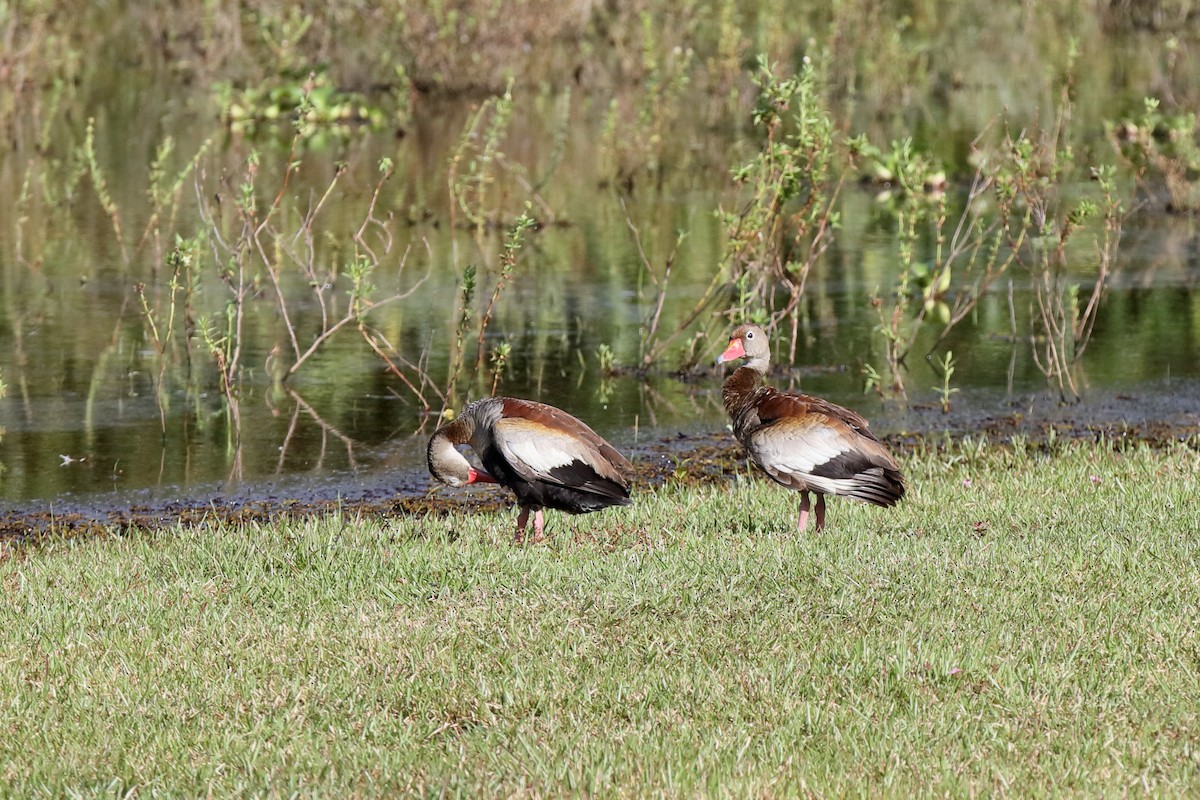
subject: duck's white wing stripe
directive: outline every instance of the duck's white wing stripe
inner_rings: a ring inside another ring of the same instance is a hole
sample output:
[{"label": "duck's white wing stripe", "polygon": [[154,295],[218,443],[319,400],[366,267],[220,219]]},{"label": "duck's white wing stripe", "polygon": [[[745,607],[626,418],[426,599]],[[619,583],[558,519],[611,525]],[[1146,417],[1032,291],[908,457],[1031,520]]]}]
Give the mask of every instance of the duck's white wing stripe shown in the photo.
[{"label": "duck's white wing stripe", "polygon": [[812,428],[799,432],[792,432],[782,429],[766,429],[752,436],[748,449],[765,469],[796,474],[809,474],[818,466],[834,459],[846,451],[845,443],[836,431],[823,428]]},{"label": "duck's white wing stripe", "polygon": [[590,463],[588,447],[569,435],[538,424],[515,420],[501,420],[495,427],[495,441],[500,450],[513,465],[523,464],[530,471],[546,475],[555,468],[568,465],[575,461]]}]

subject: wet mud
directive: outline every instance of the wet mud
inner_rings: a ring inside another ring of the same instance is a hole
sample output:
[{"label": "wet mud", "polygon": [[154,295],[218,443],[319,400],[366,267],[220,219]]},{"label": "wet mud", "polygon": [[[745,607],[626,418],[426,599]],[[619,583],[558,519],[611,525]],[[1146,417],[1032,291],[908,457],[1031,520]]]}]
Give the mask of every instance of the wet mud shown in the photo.
[{"label": "wet mud", "polygon": [[[378,474],[291,480],[275,484],[250,484],[236,491],[190,492],[171,499],[143,498],[134,493],[23,505],[0,511],[0,542],[7,547],[48,537],[111,536],[131,531],[175,526],[228,525],[277,522],[337,513],[349,517],[378,519],[512,508],[512,494],[492,486],[457,490],[435,484],[423,470],[409,469]],[[872,415],[872,425],[899,455],[915,449],[950,447],[969,435],[1002,446],[1019,437],[1049,452],[1056,441],[1106,441],[1118,446],[1141,443],[1155,448],[1182,441],[1200,450],[1200,387],[1186,384],[1176,393],[1110,394],[1076,405],[1062,405],[1043,395],[1012,400],[986,410],[975,410],[961,401],[947,414],[935,405],[913,405],[900,409],[887,408]],[[726,482],[736,471],[748,469],[742,451],[726,430],[708,433],[673,433],[626,449],[636,467],[635,492],[675,482],[698,486]]]}]

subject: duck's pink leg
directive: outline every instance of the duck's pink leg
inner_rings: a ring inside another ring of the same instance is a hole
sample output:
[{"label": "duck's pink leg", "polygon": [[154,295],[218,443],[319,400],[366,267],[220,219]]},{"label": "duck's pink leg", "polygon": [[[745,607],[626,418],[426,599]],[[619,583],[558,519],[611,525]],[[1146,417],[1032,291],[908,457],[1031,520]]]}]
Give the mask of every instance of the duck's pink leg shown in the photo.
[{"label": "duck's pink leg", "polygon": [[801,503],[798,521],[798,533],[804,533],[806,529],[808,520],[810,499],[808,490],[803,490],[801,493]]},{"label": "duck's pink leg", "polygon": [[825,522],[825,495],[818,492],[815,510],[815,525],[814,532],[822,532]]},{"label": "duck's pink leg", "polygon": [[544,539],[543,528],[544,528],[543,513],[541,509],[537,509],[534,514],[534,533],[533,542],[539,542]]}]

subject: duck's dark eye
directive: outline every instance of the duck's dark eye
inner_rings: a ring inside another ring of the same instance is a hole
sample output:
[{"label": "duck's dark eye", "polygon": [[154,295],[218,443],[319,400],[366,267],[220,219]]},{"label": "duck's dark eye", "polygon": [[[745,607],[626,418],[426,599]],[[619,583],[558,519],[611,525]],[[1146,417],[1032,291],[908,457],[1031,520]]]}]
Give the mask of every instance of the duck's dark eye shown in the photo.
[{"label": "duck's dark eye", "polygon": [[754,332],[752,331],[748,331],[745,335],[745,339],[750,339],[754,338]]}]

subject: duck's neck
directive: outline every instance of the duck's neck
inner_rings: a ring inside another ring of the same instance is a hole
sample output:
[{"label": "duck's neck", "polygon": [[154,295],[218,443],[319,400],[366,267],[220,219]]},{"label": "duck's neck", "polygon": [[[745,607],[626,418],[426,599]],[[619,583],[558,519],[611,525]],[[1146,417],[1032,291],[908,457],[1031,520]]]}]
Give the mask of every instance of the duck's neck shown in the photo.
[{"label": "duck's neck", "polygon": [[735,417],[740,410],[755,392],[764,374],[756,366],[747,364],[740,367],[731,374],[723,384],[722,393],[723,404],[727,412],[731,417]]},{"label": "duck's neck", "polygon": [[440,432],[451,445],[457,445],[469,443],[475,429],[475,420],[472,415],[466,414],[460,416],[452,422],[443,427]]},{"label": "duck's neck", "polygon": [[427,447],[427,461],[430,472],[441,481],[455,485],[455,479],[464,480],[470,465],[454,445],[466,443],[469,439],[470,431],[465,429],[463,417],[437,430],[431,438]]}]

